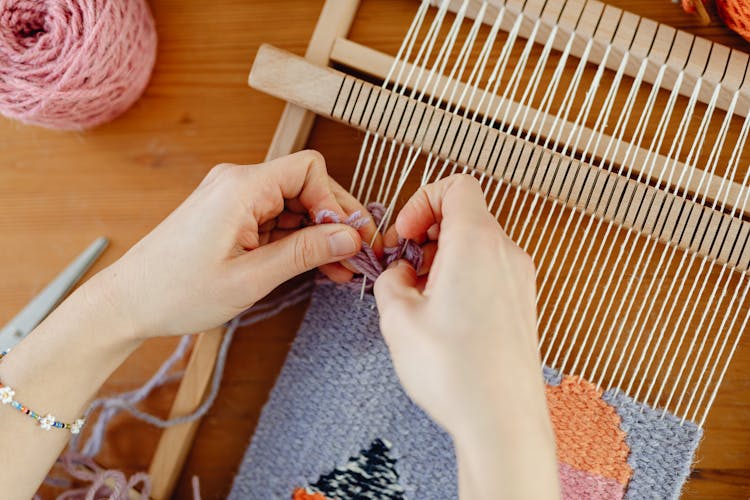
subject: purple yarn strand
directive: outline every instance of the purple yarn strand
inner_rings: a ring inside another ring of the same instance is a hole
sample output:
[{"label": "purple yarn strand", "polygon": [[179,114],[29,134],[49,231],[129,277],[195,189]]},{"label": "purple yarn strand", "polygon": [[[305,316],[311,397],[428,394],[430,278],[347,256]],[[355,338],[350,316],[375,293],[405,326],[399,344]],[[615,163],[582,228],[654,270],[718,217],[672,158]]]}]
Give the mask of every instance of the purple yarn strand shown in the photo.
[{"label": "purple yarn strand", "polygon": [[[150,379],[142,386],[137,389],[117,395],[95,400],[89,407],[87,415],[99,408],[103,408],[92,428],[91,434],[80,452],[85,456],[92,457],[98,454],[103,444],[104,435],[109,421],[121,411],[125,411],[138,419],[160,428],[164,428],[196,420],[204,416],[209,410],[216,398],[225,366],[230,344],[237,328],[252,325],[276,315],[284,309],[300,303],[309,298],[313,288],[313,283],[305,282],[297,288],[275,300],[258,304],[229,322],[220,347],[208,395],[202,404],[192,413],[171,419],[163,419],[138,409],[134,406],[143,400],[155,389],[174,379],[174,375],[169,372],[178,361],[183,359],[192,340],[191,335],[183,336],[175,350]],[[80,434],[72,437],[70,445],[72,451],[77,452]]]},{"label": "purple yarn strand", "polygon": [[[399,238],[397,246],[386,248],[383,260],[379,259],[368,243],[363,242],[361,252],[346,261],[372,285],[388,265],[399,259],[403,259],[409,262],[415,270],[419,270],[423,262],[423,250],[415,241]],[[338,214],[330,210],[320,210],[316,215],[314,219],[315,224],[340,223],[359,229],[370,221],[368,217],[363,217],[360,211],[355,212],[342,221]],[[386,211],[385,207],[378,203],[370,203],[367,208],[371,213],[376,224],[379,224]]]}]

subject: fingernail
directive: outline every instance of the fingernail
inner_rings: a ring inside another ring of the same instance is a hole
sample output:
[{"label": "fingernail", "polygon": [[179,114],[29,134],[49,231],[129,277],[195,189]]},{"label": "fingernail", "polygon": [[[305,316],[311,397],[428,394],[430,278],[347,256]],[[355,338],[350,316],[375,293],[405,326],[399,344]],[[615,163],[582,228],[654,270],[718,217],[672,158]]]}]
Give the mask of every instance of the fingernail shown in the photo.
[{"label": "fingernail", "polygon": [[328,236],[330,249],[333,256],[347,256],[357,251],[359,246],[358,243],[348,230],[340,230]]},{"label": "fingernail", "polygon": [[387,267],[387,269],[393,269],[401,266],[404,265],[410,266],[409,262],[403,259],[396,259],[396,260],[390,263]]}]

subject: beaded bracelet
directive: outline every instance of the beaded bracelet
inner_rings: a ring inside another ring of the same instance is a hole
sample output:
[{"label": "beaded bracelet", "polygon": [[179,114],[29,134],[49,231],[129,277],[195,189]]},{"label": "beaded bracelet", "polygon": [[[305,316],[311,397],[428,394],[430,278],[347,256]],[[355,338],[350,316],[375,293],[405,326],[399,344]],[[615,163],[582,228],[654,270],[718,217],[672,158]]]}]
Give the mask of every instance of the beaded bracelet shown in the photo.
[{"label": "beaded bracelet", "polygon": [[[0,383],[0,404],[8,405],[36,420],[41,428],[48,431],[54,428],[63,430],[67,429],[73,434],[79,434],[85,422],[85,418],[80,418],[71,423],[64,423],[56,419],[53,415],[49,414],[42,416],[18,402],[14,399],[15,391],[9,386]],[[0,360],[5,357],[10,350],[0,353]]]}]

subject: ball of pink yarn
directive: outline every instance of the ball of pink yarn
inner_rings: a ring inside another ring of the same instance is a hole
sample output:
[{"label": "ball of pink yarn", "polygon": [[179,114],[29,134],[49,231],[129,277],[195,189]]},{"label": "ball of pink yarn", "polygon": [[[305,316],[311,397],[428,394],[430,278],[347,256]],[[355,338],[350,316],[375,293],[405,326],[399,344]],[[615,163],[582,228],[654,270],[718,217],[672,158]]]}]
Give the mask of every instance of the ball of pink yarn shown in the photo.
[{"label": "ball of pink yarn", "polygon": [[147,84],[155,61],[157,40],[153,18],[145,0],[0,0],[0,113],[23,122],[58,129],[82,130],[110,121],[128,109],[143,92]]}]

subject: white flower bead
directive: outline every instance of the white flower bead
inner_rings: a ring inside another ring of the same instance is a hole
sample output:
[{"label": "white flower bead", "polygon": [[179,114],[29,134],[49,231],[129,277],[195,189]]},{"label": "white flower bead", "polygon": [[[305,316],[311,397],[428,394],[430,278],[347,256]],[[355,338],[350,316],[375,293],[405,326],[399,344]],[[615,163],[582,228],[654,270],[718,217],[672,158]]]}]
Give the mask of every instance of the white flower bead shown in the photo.
[{"label": "white flower bead", "polygon": [[73,434],[79,434],[86,420],[82,419],[77,419],[71,424],[70,431]]},{"label": "white flower bead", "polygon": [[51,430],[51,429],[54,424],[56,420],[55,417],[50,414],[47,414],[46,416],[42,418],[39,422],[41,428],[48,431]]},{"label": "white flower bead", "polygon": [[0,401],[3,404],[9,404],[12,402],[15,395],[15,391],[9,387],[5,386],[0,389]]}]

